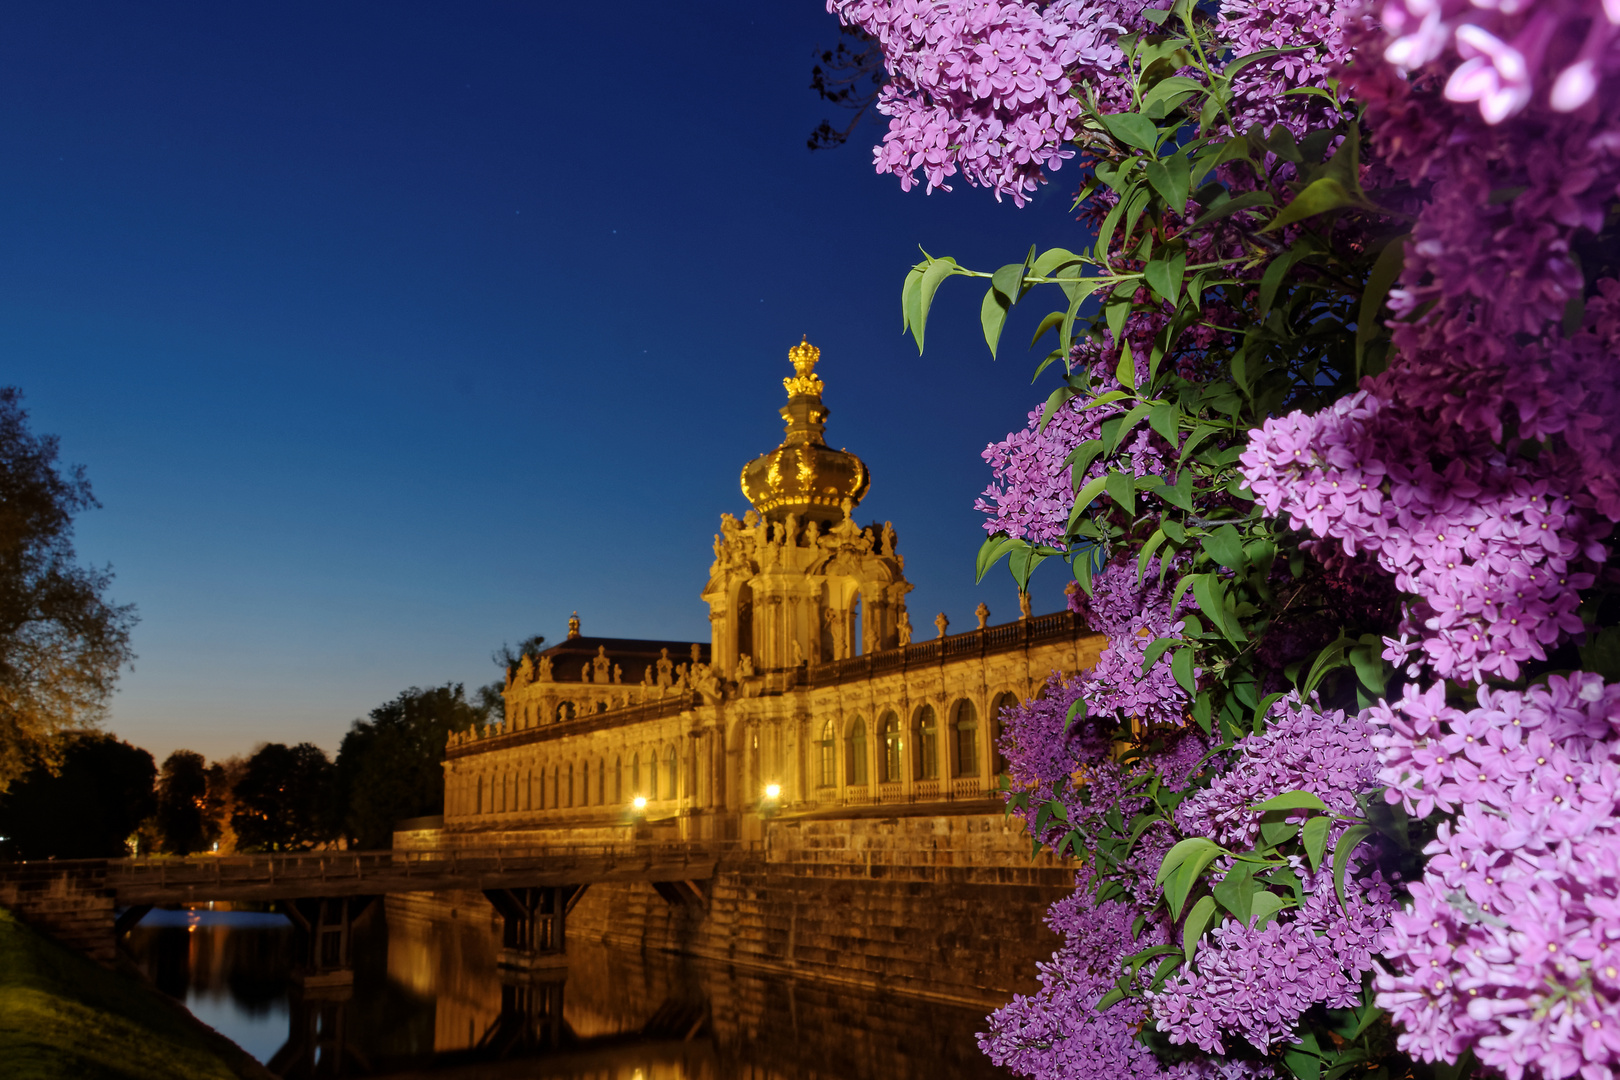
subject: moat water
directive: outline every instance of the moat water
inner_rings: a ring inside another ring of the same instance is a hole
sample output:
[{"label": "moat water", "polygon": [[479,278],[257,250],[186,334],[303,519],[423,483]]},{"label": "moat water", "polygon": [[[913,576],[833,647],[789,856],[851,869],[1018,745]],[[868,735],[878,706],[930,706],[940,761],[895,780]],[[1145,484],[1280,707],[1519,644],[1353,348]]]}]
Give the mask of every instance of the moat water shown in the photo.
[{"label": "moat water", "polygon": [[292,981],[293,931],[280,914],[195,910],[153,911],[130,933],[125,945],[154,983],[283,1077],[394,1075],[474,1078],[575,1077],[585,1080],[980,1080],[1006,1076],[981,1057],[973,1035],[985,1027],[982,1012],[650,952],[632,952],[571,940],[565,970],[517,977],[497,966],[499,930],[489,918],[429,920],[395,914],[378,904],[357,927],[353,988],[301,990]]}]

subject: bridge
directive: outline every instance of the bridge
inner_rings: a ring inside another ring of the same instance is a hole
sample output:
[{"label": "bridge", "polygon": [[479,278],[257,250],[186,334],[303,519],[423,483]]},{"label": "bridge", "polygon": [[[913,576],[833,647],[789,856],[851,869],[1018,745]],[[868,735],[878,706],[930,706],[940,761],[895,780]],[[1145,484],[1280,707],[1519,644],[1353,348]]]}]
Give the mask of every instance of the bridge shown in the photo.
[{"label": "bridge", "polygon": [[33,925],[105,963],[112,962],[117,940],[154,906],[224,901],[277,901],[299,931],[306,950],[304,968],[316,974],[348,970],[351,924],[382,894],[419,891],[476,890],[484,893],[504,919],[503,961],[519,966],[557,962],[565,950],[565,916],[589,885],[601,882],[646,881],[670,904],[704,904],[718,862],[736,843],[629,842],[625,843],[354,852],[320,851],[279,854],[0,862],[0,902]]}]

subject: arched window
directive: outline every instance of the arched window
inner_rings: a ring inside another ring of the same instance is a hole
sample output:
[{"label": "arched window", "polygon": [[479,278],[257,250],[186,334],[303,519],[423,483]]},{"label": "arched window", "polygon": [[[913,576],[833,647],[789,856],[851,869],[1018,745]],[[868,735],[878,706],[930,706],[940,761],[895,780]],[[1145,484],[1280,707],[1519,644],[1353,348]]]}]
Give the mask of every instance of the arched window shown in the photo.
[{"label": "arched window", "polygon": [[818,760],[818,787],[832,787],[836,785],[836,730],[833,721],[827,719],[822,726],[821,737],[816,743]]},{"label": "arched window", "polygon": [[916,762],[916,779],[921,780],[935,780],[939,777],[938,760],[938,734],[936,716],[931,705],[925,704],[916,712],[915,727],[914,755]]},{"label": "arched window", "polygon": [[532,789],[533,773],[530,769],[521,776],[520,786],[519,809],[527,811],[532,809]]},{"label": "arched window", "polygon": [[554,766],[552,771],[551,780],[551,799],[550,804],[551,808],[556,809],[560,807],[561,803],[561,794],[560,781],[561,777],[560,766]]},{"label": "arched window", "polygon": [[597,805],[605,805],[607,801],[607,779],[606,764],[605,759],[599,759],[597,774]]},{"label": "arched window", "polygon": [[567,775],[567,790],[566,794],[567,800],[566,805],[571,808],[575,805],[575,766],[570,764]]},{"label": "arched window", "polygon": [[977,776],[980,772],[977,753],[978,737],[978,727],[976,711],[971,701],[967,699],[960,699],[953,708],[951,731],[954,775],[961,777]]},{"label": "arched window", "polygon": [[864,720],[858,715],[850,724],[846,738],[846,783],[855,786],[865,786],[868,781],[866,726]]},{"label": "arched window", "polygon": [[623,780],[622,757],[616,756],[612,774],[613,778],[613,803],[617,805],[624,802],[623,791]]},{"label": "arched window", "polygon": [[882,782],[899,782],[903,779],[902,764],[903,732],[897,715],[891,710],[884,713],[879,721],[880,739],[879,780]]},{"label": "arched window", "polygon": [[1016,708],[1020,702],[1016,694],[1005,692],[997,696],[991,708],[989,733],[992,765],[993,772],[997,777],[1007,772],[1007,765],[1002,750],[1002,745],[1004,733],[1005,713]]},{"label": "arched window", "polygon": [[476,802],[475,813],[480,814],[484,813],[484,780],[481,775],[477,778],[476,795]]},{"label": "arched window", "polygon": [[631,787],[632,797],[642,794],[642,788],[640,759],[639,752],[632,755],[631,770]]},{"label": "arched window", "polygon": [[677,793],[677,758],[676,749],[672,744],[667,751],[665,763],[665,770],[666,798],[675,798]]}]

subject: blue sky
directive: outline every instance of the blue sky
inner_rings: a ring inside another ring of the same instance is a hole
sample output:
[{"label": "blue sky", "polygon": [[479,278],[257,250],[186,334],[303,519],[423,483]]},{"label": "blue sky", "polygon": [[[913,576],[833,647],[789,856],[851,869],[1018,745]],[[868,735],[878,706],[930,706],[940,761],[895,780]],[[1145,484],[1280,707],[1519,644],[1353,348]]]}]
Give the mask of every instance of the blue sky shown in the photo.
[{"label": "blue sky", "polygon": [[[160,756],[182,745],[218,758],[272,739],[335,746],[350,721],[407,686],[492,679],[491,649],[535,632],[556,640],[576,608],[588,634],[706,638],[702,590],[720,512],[747,509],[736,482],[742,463],[779,442],[787,349],[805,333],[822,348],[830,442],[862,455],[874,478],[858,519],[893,520],[907,561],[914,624],[927,628],[942,609],[962,628],[982,598],[998,622],[1017,613],[1009,577],[971,581],[980,532],[971,502],[990,477],[978,455],[1044,397],[1023,344],[1045,307],[1019,310],[993,363],[978,332],[980,288],[949,282],[937,302],[924,358],[900,332],[899,285],[919,246],[989,270],[1041,245],[1079,242],[1068,208],[1075,175],[1063,173],[1024,211],[967,186],[926,197],[870,170],[874,125],[845,149],[809,153],[804,138],[829,111],[807,87],[814,47],[837,36],[820,3],[416,4],[53,3],[0,12],[0,381],[22,387],[37,431],[59,434],[65,460],[85,465],[104,507],[79,521],[80,555],[116,571],[115,598],[139,606],[135,670],[124,673],[108,726]],[[1037,589],[1037,610],[1060,607],[1061,567]]]}]

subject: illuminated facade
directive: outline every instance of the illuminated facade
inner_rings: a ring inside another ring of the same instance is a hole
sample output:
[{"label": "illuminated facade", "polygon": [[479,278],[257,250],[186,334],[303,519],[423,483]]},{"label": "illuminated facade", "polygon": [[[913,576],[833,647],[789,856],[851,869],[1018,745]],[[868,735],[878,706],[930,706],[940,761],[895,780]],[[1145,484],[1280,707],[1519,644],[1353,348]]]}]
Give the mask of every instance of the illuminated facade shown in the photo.
[{"label": "illuminated facade", "polygon": [[741,486],[754,508],[741,519],[724,513],[703,598],[709,608],[711,639],[705,643],[596,638],[581,635],[577,614],[563,643],[522,661],[508,679],[504,720],[479,732],[453,736],[447,749],[445,826],[448,833],[566,830],[576,838],[599,829],[604,839],[640,828],[691,839],[756,835],[761,816],[891,803],[898,813],[939,813],[942,804],[981,801],[988,810],[1000,765],[995,752],[1000,708],[1037,690],[1053,670],[1069,673],[1093,665],[1103,642],[1066,612],[989,626],[981,604],[978,628],[949,636],[943,614],[934,621],[938,637],[914,642],[905,597],[911,589],[890,523],[857,525],[853,512],[871,482],[859,457],[827,446],[818,350],[806,341],[790,351],[786,436],[780,446],[743,467]]}]

